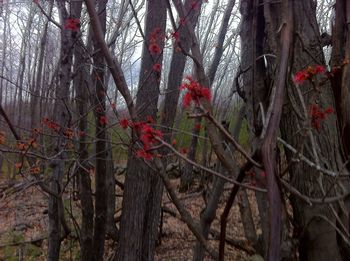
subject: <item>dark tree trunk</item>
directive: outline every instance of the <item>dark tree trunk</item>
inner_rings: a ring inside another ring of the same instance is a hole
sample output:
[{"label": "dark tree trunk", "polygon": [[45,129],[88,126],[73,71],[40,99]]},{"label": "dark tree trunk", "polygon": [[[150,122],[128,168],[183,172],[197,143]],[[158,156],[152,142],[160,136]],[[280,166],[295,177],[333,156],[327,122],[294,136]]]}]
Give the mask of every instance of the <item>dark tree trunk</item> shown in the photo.
[{"label": "dark tree trunk", "polygon": [[[350,21],[350,5],[349,1],[343,0],[337,0],[335,6],[335,21],[332,30],[332,49],[331,66],[334,68],[342,68],[339,70],[335,70],[334,75],[331,79],[331,83],[335,100],[335,104],[340,135],[342,146],[344,160],[350,160],[350,140],[349,136],[350,130],[350,89],[349,85],[350,79],[350,67],[349,63],[350,57],[350,25],[348,21]],[[344,243],[340,236],[339,244],[341,247],[341,251],[342,255],[345,260],[350,259],[350,247]],[[341,213],[340,216],[344,223],[347,223],[349,219],[349,213]],[[348,210],[350,207],[350,202],[346,201],[346,206]],[[349,171],[350,169],[350,165],[349,162],[346,166]],[[348,183],[346,187],[350,187]]]},{"label": "dark tree trunk", "polygon": [[[82,216],[80,236],[80,261],[92,261],[92,256],[93,224],[94,210],[92,196],[90,172],[88,146],[87,141],[88,125],[88,121],[87,117],[89,100],[88,94],[89,92],[89,84],[90,80],[89,67],[82,67],[82,64],[88,64],[88,58],[83,46],[75,47],[74,60],[74,71],[75,75],[73,83],[76,93],[77,107],[79,118],[79,129],[80,133],[79,142],[79,154],[78,181],[79,197],[81,204],[81,208]],[[72,6],[72,17],[77,18],[81,17],[82,2],[75,2]]]},{"label": "dark tree trunk", "polygon": [[[274,67],[278,68],[280,65],[273,60],[267,58],[266,68],[259,57],[265,53],[273,53],[277,56],[275,35],[285,18],[277,14],[282,14],[280,5],[275,3],[267,3],[263,6],[254,5],[249,7],[249,1],[242,1],[243,30],[241,34],[243,45],[242,54],[243,70],[248,70],[244,76],[245,93],[248,105],[248,117],[251,129],[256,136],[264,135],[261,115],[266,114],[266,98],[270,93],[269,77]],[[323,122],[320,131],[313,130],[308,122],[309,118],[308,112],[310,104],[314,103],[317,95],[308,81],[301,86],[296,87],[290,78],[288,85],[286,99],[281,122],[281,131],[283,139],[303,153],[306,157],[322,164],[326,169],[339,170],[342,160],[339,148],[335,117],[331,115]],[[319,216],[326,216],[331,222],[336,223],[334,214],[337,210],[337,206],[329,206],[323,205],[311,206],[293,197],[292,202],[296,227],[295,230],[300,238],[300,247],[299,252],[301,260],[341,260],[339,248],[337,244],[336,232],[334,227]],[[314,1],[292,1],[292,6],[294,13],[294,37],[293,56],[291,60],[293,74],[303,69],[309,65],[324,64],[321,40],[315,15],[316,7]],[[326,190],[331,196],[335,191],[332,186],[332,179],[323,175],[318,171],[304,163],[293,163],[293,155],[286,148],[286,154],[288,162],[293,165],[289,169],[292,184],[302,193],[311,197],[323,197]],[[322,108],[333,107],[334,105],[332,94],[329,84],[325,84],[317,100],[317,104]],[[260,111],[259,105],[260,101],[265,111]],[[304,93],[300,97],[299,89]],[[306,107],[302,108],[304,100]],[[317,156],[312,152],[314,148]],[[248,43],[253,43],[249,47]]]},{"label": "dark tree trunk", "polygon": [[106,233],[108,236],[116,241],[118,232],[115,222],[114,216],[115,212],[116,197],[115,192],[115,187],[116,183],[114,173],[114,171],[113,148],[111,143],[111,139],[110,135],[108,135],[107,144],[107,157],[106,168],[107,166],[106,173],[106,182],[107,200],[106,229]]},{"label": "dark tree trunk", "polygon": [[[350,159],[350,139],[348,133],[350,133],[350,111],[349,107],[350,101],[350,89],[349,85],[350,77],[350,67],[349,63],[350,57],[350,26],[348,21],[350,20],[350,2],[343,0],[337,0],[335,7],[335,22],[333,28],[333,33],[331,65],[334,68],[340,68],[335,70],[334,71],[334,75],[331,79],[332,86],[335,98],[336,109],[337,113],[342,145],[344,152],[345,160]],[[350,169],[350,165],[347,164],[348,169]]]},{"label": "dark tree trunk", "polygon": [[[107,169],[106,162],[107,158],[106,133],[106,125],[109,123],[106,115],[106,92],[104,78],[105,80],[105,64],[104,59],[97,41],[94,41],[94,46],[95,54],[93,57],[94,63],[93,78],[95,82],[94,109],[95,107],[95,121],[96,129],[95,127],[96,147],[95,166],[96,170],[95,175],[95,202],[93,240],[93,256],[92,260],[98,261],[103,259],[104,249],[104,244],[106,231],[107,199],[106,173]],[[103,36],[106,32],[106,7],[108,0],[102,0],[97,2],[97,11],[102,29]]]},{"label": "dark tree trunk", "polygon": [[[160,177],[153,171],[140,159],[134,156],[135,147],[130,149],[123,199],[119,238],[119,246],[117,256],[117,260],[123,261],[154,260],[154,253],[158,230],[160,216],[161,202],[163,187]],[[151,54],[149,51],[150,38],[152,33],[159,28],[159,35],[164,34],[166,23],[166,1],[147,0],[146,14],[145,41],[143,47],[140,76],[136,104],[139,120],[146,120],[148,116],[155,119],[157,115],[157,107],[159,92],[159,85],[160,75],[152,69],[155,63],[162,64],[162,52],[158,54]],[[164,42],[157,40],[160,50],[163,50]]]},{"label": "dark tree trunk", "polygon": [[[241,58],[242,56],[241,65],[243,84],[243,94],[246,102],[246,114],[250,135],[251,146],[253,151],[259,148],[260,144],[259,136],[263,128],[261,114],[259,111],[259,103],[261,103],[264,108],[267,108],[267,94],[270,88],[270,81],[265,77],[263,61],[262,59],[256,60],[256,58],[264,53],[263,47],[265,26],[262,6],[258,9],[258,1],[245,1],[241,1],[240,10],[242,16],[241,29],[240,34],[242,43]],[[261,193],[256,193],[257,204],[258,206],[260,221],[262,228],[262,247],[258,249],[259,252],[263,257],[267,249],[268,235],[268,220],[267,211],[268,207],[266,195]],[[259,174],[260,170],[256,169],[255,172]],[[241,88],[239,85],[237,89]]]},{"label": "dark tree trunk", "polygon": [[[296,111],[302,112],[302,105],[298,96],[296,88],[301,88],[304,93],[303,97],[308,110],[309,105],[316,102],[321,108],[334,107],[332,91],[328,83],[322,86],[322,90],[316,101],[314,90],[309,82],[299,87],[295,87],[291,80],[288,89],[288,102],[284,110],[281,128],[282,136],[288,143],[302,151],[306,157],[322,164],[327,169],[338,170],[343,166],[338,141],[338,134],[335,116],[331,115],[325,119],[319,131],[308,126],[297,116]],[[300,247],[299,252],[301,260],[342,260],[337,242],[335,227],[317,216],[327,216],[330,221],[336,223],[335,215],[328,205],[311,206],[295,198],[292,202],[297,231],[303,231],[300,235]],[[296,72],[305,69],[305,65],[325,64],[316,17],[316,5],[313,0],[306,1],[294,1],[293,6],[295,17],[295,30],[297,34],[295,38],[292,71]],[[290,168],[291,182],[300,192],[312,197],[323,197],[326,190],[331,195],[335,193],[332,178],[323,175],[315,169],[310,167],[304,163],[300,163]],[[287,162],[292,162],[293,155],[286,150]],[[313,145],[317,153],[317,158],[312,151]],[[332,209],[338,210],[335,204]],[[314,145],[311,143],[314,138]]]}]

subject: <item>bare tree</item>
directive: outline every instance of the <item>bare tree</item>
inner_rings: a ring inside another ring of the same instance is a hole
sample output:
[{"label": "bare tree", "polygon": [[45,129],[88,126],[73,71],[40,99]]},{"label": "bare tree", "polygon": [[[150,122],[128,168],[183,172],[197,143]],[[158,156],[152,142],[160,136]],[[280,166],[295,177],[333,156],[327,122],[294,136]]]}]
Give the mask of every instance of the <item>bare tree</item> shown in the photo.
[{"label": "bare tree", "polygon": [[65,148],[66,140],[64,133],[66,128],[68,128],[70,124],[71,118],[67,102],[69,99],[69,90],[71,78],[71,72],[74,42],[72,37],[77,33],[70,30],[66,30],[65,26],[70,20],[65,5],[65,0],[58,0],[57,3],[62,28],[61,33],[60,67],[59,72],[59,85],[56,91],[56,101],[54,110],[55,122],[59,124],[60,128],[56,142],[55,150],[57,155],[53,160],[51,164],[52,168],[52,179],[50,187],[52,191],[56,195],[50,195],[49,202],[49,236],[48,259],[50,261],[59,260],[59,255],[62,236],[61,231],[64,219],[62,196],[62,183],[65,171],[65,161],[66,153],[64,152]]},{"label": "bare tree", "polygon": [[[130,147],[123,199],[123,208],[120,226],[119,240],[120,244],[118,248],[117,260],[153,260],[160,216],[161,201],[163,190],[163,185],[161,180],[152,169],[133,154],[137,147]],[[154,64],[162,65],[162,50],[165,43],[160,39],[165,35],[166,17],[166,5],[164,1],[147,0],[145,28],[141,65],[136,103],[136,107],[138,119],[143,121],[150,117],[156,120],[157,114],[157,108],[159,93],[159,82],[160,76],[157,70],[154,70]],[[128,236],[132,234],[132,239]],[[133,139],[137,138],[135,137],[133,133]]]}]

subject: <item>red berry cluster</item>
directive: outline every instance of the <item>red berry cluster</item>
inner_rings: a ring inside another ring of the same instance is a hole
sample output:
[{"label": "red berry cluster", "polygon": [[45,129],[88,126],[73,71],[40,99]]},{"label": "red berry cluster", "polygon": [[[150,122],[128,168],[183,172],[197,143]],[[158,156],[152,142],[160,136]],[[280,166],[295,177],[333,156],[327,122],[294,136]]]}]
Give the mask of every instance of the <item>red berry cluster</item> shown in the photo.
[{"label": "red berry cluster", "polygon": [[186,107],[190,105],[192,101],[193,102],[198,106],[201,98],[203,98],[209,101],[210,101],[211,97],[211,94],[209,89],[200,85],[197,81],[196,81],[191,77],[189,76],[185,78],[187,81],[180,86],[180,90],[186,89],[187,91],[183,99],[183,105]]}]

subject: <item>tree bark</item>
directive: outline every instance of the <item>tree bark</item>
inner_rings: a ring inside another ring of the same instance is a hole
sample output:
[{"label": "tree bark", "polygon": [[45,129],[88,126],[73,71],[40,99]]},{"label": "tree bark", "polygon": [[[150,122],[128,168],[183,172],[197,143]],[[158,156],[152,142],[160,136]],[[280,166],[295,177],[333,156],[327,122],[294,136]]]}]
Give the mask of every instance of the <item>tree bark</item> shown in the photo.
[{"label": "tree bark", "polygon": [[[54,111],[55,116],[54,121],[60,126],[55,151],[60,153],[51,162],[52,170],[52,178],[50,186],[51,190],[58,195],[62,192],[62,182],[64,174],[65,160],[66,154],[61,151],[65,149],[66,141],[64,135],[65,128],[69,127],[70,115],[65,102],[69,97],[69,90],[71,78],[71,71],[73,51],[73,42],[72,37],[73,33],[69,30],[61,30],[61,37],[60,63],[59,76],[59,85],[56,91],[56,101]],[[63,204],[61,196],[57,197],[50,194],[49,201],[49,218],[48,261],[58,261],[61,242],[61,229],[63,213]],[[57,0],[61,24],[64,25],[68,16],[64,0]]]},{"label": "tree bark", "polygon": [[[118,253],[116,259],[121,261],[154,260],[154,253],[160,216],[162,192],[163,192],[163,185],[160,177],[145,164],[142,160],[135,157],[133,150],[139,148],[135,147],[130,149],[124,191],[122,209],[122,214],[120,227]],[[153,32],[158,31],[160,35],[165,33],[166,19],[166,5],[165,1],[148,0],[146,9],[145,36],[142,55],[141,68],[136,102],[136,106],[139,120],[146,120],[148,116],[155,119],[157,116],[157,107],[159,92],[159,74],[153,70],[153,65],[156,63],[162,64],[162,52],[151,54],[149,50],[150,39]],[[157,38],[156,42],[161,51],[163,49],[164,43]]]},{"label": "tree bark", "polygon": [[[92,261],[93,241],[93,227],[94,209],[92,195],[90,172],[91,167],[89,164],[89,156],[87,140],[88,124],[88,119],[87,119],[89,99],[88,94],[90,90],[89,85],[90,80],[89,67],[83,67],[82,64],[88,64],[89,57],[87,55],[82,45],[76,47],[74,50],[74,72],[75,76],[73,81],[73,85],[76,92],[76,101],[79,118],[79,123],[78,121],[80,135],[79,136],[79,146],[78,150],[79,156],[78,160],[79,166],[77,170],[78,174],[78,188],[79,198],[81,205],[81,220],[80,243],[80,261]],[[71,4],[72,6],[72,18],[81,18],[82,2],[75,2]],[[83,42],[80,38],[79,41]]]},{"label": "tree bark", "polygon": [[[313,90],[309,81],[300,86],[295,87],[290,79],[287,90],[288,98],[282,118],[281,130],[282,136],[288,143],[301,150],[306,157],[314,160],[328,169],[339,170],[343,165],[339,146],[335,115],[329,115],[322,123],[320,130],[315,130],[305,125],[297,113],[303,110],[302,101],[308,106],[315,102]],[[310,206],[296,198],[292,198],[293,214],[296,224],[295,231],[299,231],[300,241],[299,254],[301,260],[342,260],[336,234],[335,228],[323,219],[316,218],[325,215],[332,222],[337,223],[334,215],[337,210],[337,206],[324,205]],[[292,72],[296,72],[305,69],[305,65],[325,64],[319,32],[316,19],[316,4],[312,1],[294,1],[293,6],[295,17],[294,29],[295,35]],[[325,190],[331,195],[337,193],[333,185],[333,179],[323,175],[315,169],[310,167],[304,163],[299,163],[289,169],[291,182],[299,191],[308,196],[324,196]],[[321,108],[334,107],[333,95],[330,86],[327,82],[322,88],[321,92],[317,98],[317,103]],[[286,150],[287,162],[292,162],[293,156],[290,152]],[[301,88],[305,94],[300,99],[295,88]],[[308,117],[307,113],[304,117]],[[316,154],[311,150],[315,150]]]},{"label": "tree bark", "polygon": [[106,176],[107,207],[106,220],[106,234],[111,238],[117,242],[117,238],[118,230],[116,226],[114,216],[115,212],[116,196],[115,194],[116,190],[115,191],[116,182],[114,174],[115,172],[113,154],[113,148],[111,142],[111,135],[108,135],[107,143],[107,147]]},{"label": "tree bark", "polygon": [[[259,106],[260,103],[264,108],[267,108],[267,94],[271,83],[264,72],[264,65],[262,59],[256,59],[265,53],[263,44],[265,27],[263,9],[258,7],[258,1],[247,1],[243,0],[240,5],[240,11],[242,16],[241,29],[240,35],[242,43],[241,58],[241,74],[243,82],[243,89],[241,95],[246,103],[246,114],[248,126],[250,134],[250,141],[253,152],[258,149],[261,142],[259,138],[263,128],[263,123]],[[255,193],[259,212],[260,223],[262,230],[262,247],[258,249],[258,253],[264,256],[267,249],[268,235],[268,218],[267,211],[268,207],[266,195],[261,193]],[[255,168],[254,172],[260,175],[261,170]],[[240,90],[239,85],[235,89]]]},{"label": "tree bark", "polygon": [[[349,23],[350,19],[350,2],[343,0],[337,0],[335,6],[335,22],[333,28],[332,50],[331,65],[334,68],[340,68],[334,70],[334,75],[331,80],[333,91],[335,97],[338,120],[340,131],[341,139],[343,147],[345,160],[349,160],[350,156],[350,137],[346,134],[350,132],[350,111],[349,107],[350,97],[350,90],[349,86],[350,76],[350,67],[349,63],[350,57],[350,27]],[[347,164],[348,169],[350,169],[350,165]]]},{"label": "tree bark", "polygon": [[[106,127],[108,123],[106,112],[106,101],[105,74],[105,63],[98,42],[94,39],[94,45],[95,55],[93,56],[94,66],[92,75],[95,83],[94,103],[95,113],[95,121],[96,129],[95,127],[96,146],[95,167],[96,171],[95,176],[95,198],[93,242],[93,256],[92,260],[98,261],[103,259],[104,249],[104,245],[106,230],[107,201],[106,184],[106,173],[107,169],[106,162],[107,158],[106,143],[107,138]],[[103,36],[105,36],[106,30],[106,7],[108,0],[97,1],[97,10]]]},{"label": "tree bark", "polygon": [[[259,57],[265,53],[275,53],[274,33],[283,23],[283,17],[274,14],[281,14],[280,6],[268,1],[264,6],[264,13],[257,7],[249,7],[249,2],[243,2],[242,7],[247,15],[243,15],[245,23],[246,28],[253,28],[248,30],[242,30],[247,38],[242,37],[242,43],[253,43],[253,49],[245,44],[243,44],[242,55],[250,55],[252,63],[242,67],[251,71],[252,76],[245,78],[245,86],[254,86],[245,90],[246,98],[251,105],[249,109],[251,128],[257,137],[264,133],[261,116],[263,112],[259,110],[259,102],[266,108],[266,96],[270,94],[269,86],[263,83],[265,75],[270,75],[275,63],[271,60],[267,60],[267,64],[259,63]],[[316,147],[317,155],[328,169],[338,170],[342,164],[337,139],[337,132],[334,115],[325,120],[319,133],[306,130],[305,122],[309,115],[304,115],[302,121],[297,111],[302,111],[302,102],[295,88],[303,88],[306,94],[302,98],[308,105],[313,102],[312,97],[309,93],[313,91],[310,82],[298,87],[290,80],[287,90],[288,100],[282,116],[281,127],[282,136],[290,144],[301,149],[301,144],[310,148]],[[301,260],[341,260],[334,227],[322,219],[315,218],[319,215],[327,215],[331,222],[335,222],[334,212],[336,208],[332,209],[328,206],[310,206],[293,197],[292,202],[295,220],[298,225],[295,230],[300,232],[300,247],[299,251]],[[324,64],[324,59],[322,53],[321,42],[315,15],[315,6],[313,1],[293,1],[294,17],[294,27],[295,39],[293,48],[292,71],[294,72],[305,69],[305,65]],[[324,191],[334,192],[331,179],[323,176],[316,170],[303,163],[299,163],[289,169],[292,184],[300,191],[309,196],[324,196]],[[322,92],[318,99],[318,104],[323,108],[333,105],[332,94],[328,84],[322,87]],[[317,160],[314,153],[306,149],[301,151],[309,158]],[[287,150],[286,153],[288,162],[292,162],[293,156]],[[255,37],[248,40],[252,31]],[[310,141],[314,135],[315,145]],[[248,61],[244,57],[241,61]],[[303,138],[301,133],[306,133]],[[323,187],[319,187],[320,181]]]},{"label": "tree bark", "polygon": [[[350,141],[348,133],[350,132],[350,112],[349,108],[350,98],[350,89],[349,85],[350,77],[350,67],[349,63],[350,57],[350,5],[349,1],[341,0],[337,0],[335,6],[335,19],[332,30],[332,49],[331,64],[332,68],[340,68],[332,71],[334,71],[334,74],[331,78],[331,84],[335,100],[335,104],[342,148],[344,161],[350,160]],[[340,238],[339,243],[342,255],[344,259],[350,259],[350,247]],[[344,223],[347,223],[349,219],[349,213],[341,213],[340,216]],[[350,202],[346,201],[346,206],[348,210],[350,207]],[[348,162],[346,166],[349,172],[350,170],[350,165]],[[346,187],[350,187],[348,183]]]}]

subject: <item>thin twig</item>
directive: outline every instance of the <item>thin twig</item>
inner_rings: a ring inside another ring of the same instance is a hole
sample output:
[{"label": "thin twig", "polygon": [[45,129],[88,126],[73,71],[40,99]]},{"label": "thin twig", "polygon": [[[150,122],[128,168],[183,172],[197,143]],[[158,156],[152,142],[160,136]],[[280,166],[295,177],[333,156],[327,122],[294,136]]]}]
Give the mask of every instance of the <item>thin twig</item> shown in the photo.
[{"label": "thin twig", "polygon": [[178,156],[187,162],[200,169],[214,175],[223,179],[230,183],[240,186],[247,189],[254,190],[254,191],[266,193],[268,191],[265,189],[256,187],[241,183],[228,177],[209,168],[203,166],[189,159],[185,156],[179,152],[173,147],[169,144],[162,140],[163,139],[155,138],[160,142],[164,145],[164,146],[168,148]]}]

